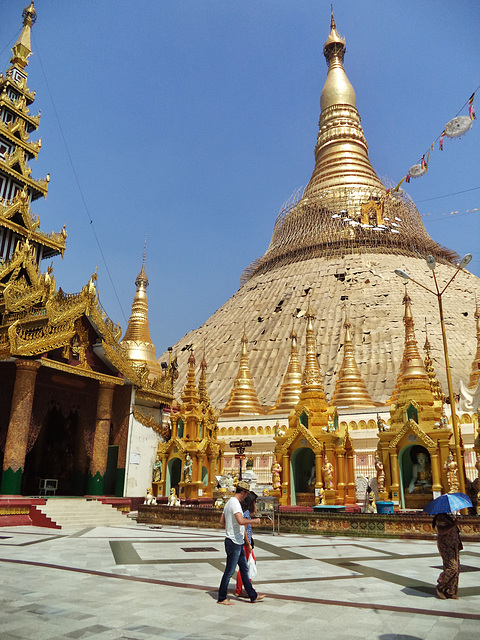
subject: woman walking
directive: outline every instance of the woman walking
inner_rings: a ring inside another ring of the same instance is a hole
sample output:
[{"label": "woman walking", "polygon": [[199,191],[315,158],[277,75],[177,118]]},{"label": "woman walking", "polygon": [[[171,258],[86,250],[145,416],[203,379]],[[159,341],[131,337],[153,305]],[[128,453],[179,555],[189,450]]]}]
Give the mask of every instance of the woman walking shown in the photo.
[{"label": "woman walking", "polygon": [[458,585],[460,564],[459,559],[459,551],[464,548],[460,539],[459,529],[454,518],[447,514],[442,513],[436,515],[433,520],[432,526],[437,532],[437,546],[443,561],[443,570],[438,579],[436,590],[437,596],[442,599],[457,599]]}]

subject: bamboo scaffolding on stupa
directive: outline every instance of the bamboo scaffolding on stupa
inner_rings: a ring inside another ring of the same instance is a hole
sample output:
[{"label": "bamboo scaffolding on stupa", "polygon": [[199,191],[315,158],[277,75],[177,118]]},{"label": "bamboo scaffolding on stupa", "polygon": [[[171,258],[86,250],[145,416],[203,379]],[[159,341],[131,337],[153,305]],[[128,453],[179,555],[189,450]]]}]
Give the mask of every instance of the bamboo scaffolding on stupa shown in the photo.
[{"label": "bamboo scaffolding on stupa", "polygon": [[401,191],[384,197],[369,197],[366,191],[356,196],[349,187],[316,193],[315,199],[303,196],[296,202],[289,201],[280,211],[275,224],[270,244],[265,254],[250,264],[244,271],[241,278],[242,284],[254,276],[282,266],[316,257],[334,257],[348,253],[366,253],[377,252],[413,256],[432,254],[441,263],[451,263],[459,258],[455,251],[439,246],[427,233],[414,203],[405,192]]}]

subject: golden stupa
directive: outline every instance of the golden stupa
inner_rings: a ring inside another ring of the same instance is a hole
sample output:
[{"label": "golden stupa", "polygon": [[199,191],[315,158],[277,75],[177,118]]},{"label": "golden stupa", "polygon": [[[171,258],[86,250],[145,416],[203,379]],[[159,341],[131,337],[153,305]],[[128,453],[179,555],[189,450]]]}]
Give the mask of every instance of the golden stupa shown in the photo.
[{"label": "golden stupa", "polygon": [[[368,156],[368,148],[356,106],[355,92],[344,70],[345,40],[339,36],[332,16],[331,29],[323,50],[329,70],[321,96],[319,130],[315,148],[315,166],[309,183],[297,202],[284,208],[278,216],[267,252],[243,271],[240,289],[199,328],[188,333],[172,348],[177,352],[180,371],[186,372],[188,352],[184,347],[204,348],[209,358],[208,386],[212,403],[219,410],[225,409],[238,374],[238,353],[243,349],[248,352],[249,370],[260,405],[267,410],[277,404],[290,356],[292,322],[306,314],[309,304],[316,317],[316,352],[328,401],[342,390],[342,406],[347,398],[348,372],[358,391],[352,397],[353,406],[384,404],[392,397],[403,356],[402,303],[404,292],[401,282],[394,272],[396,268],[404,269],[413,278],[430,286],[431,274],[423,258],[430,254],[437,260],[436,278],[446,284],[455,272],[458,254],[440,246],[428,235],[415,205],[403,190],[389,191],[375,173]],[[480,279],[464,270],[451,284],[443,297],[448,332],[450,363],[455,389],[461,380],[468,384],[473,365],[475,375],[479,361],[474,362],[476,345],[475,296],[480,294]],[[437,362],[436,372],[443,389],[446,384],[437,299],[413,286],[410,292],[418,317],[427,319],[431,358]],[[305,322],[296,325],[302,366],[305,354]],[[345,307],[349,317],[348,340],[344,340]],[[249,344],[241,343],[245,331]]]},{"label": "golden stupa", "polygon": [[141,270],[135,281],[136,289],[132,306],[132,310],[127,329],[120,343],[124,348],[130,360],[139,365],[146,364],[149,371],[149,377],[152,379],[161,376],[161,367],[157,361],[155,347],[150,336],[148,316],[148,303],[146,290],[149,284],[148,278],[145,271],[145,253],[144,255]]}]

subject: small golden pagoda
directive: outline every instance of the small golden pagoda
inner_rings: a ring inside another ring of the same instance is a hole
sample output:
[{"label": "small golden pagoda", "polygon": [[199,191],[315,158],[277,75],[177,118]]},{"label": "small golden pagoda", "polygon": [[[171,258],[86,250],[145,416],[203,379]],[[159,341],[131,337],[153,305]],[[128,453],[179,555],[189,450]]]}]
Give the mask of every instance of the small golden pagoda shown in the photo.
[{"label": "small golden pagoda", "polygon": [[260,415],[265,413],[265,410],[259,402],[255,388],[254,382],[251,376],[249,368],[247,346],[248,341],[245,329],[241,339],[241,350],[239,368],[230,397],[225,407],[220,414],[221,417],[237,417],[243,415]]},{"label": "small golden pagoda", "polygon": [[201,370],[198,389],[195,380],[195,359],[192,351],[188,359],[189,366],[186,383],[181,396],[181,403],[171,414],[171,437],[165,442],[158,443],[156,466],[160,469],[160,479],[153,484],[154,495],[168,496],[173,488],[180,499],[195,500],[212,497],[217,484],[215,476],[220,474],[223,464],[222,460],[224,445],[217,440],[218,429],[217,424],[218,417],[211,405],[206,386],[206,374],[207,364],[204,356],[201,363]]},{"label": "small golden pagoda", "polygon": [[453,433],[442,416],[443,403],[441,399],[436,399],[432,390],[431,381],[418,350],[409,294],[405,291],[404,304],[405,345],[402,367],[398,378],[396,400],[391,406],[391,429],[378,432],[379,441],[378,454],[385,471],[385,494],[382,498],[389,494],[394,502],[402,507],[421,509],[438,495],[449,491],[445,467],[450,451],[449,444]]},{"label": "small golden pagoda", "polygon": [[302,387],[302,371],[299,358],[298,349],[298,344],[297,335],[293,327],[290,335],[291,343],[291,348],[289,360],[287,368],[277,399],[275,406],[268,413],[278,413],[287,414],[296,407],[299,399]]},{"label": "small golden pagoda", "polygon": [[148,278],[145,271],[145,253],[144,253],[141,271],[138,275],[135,281],[136,291],[132,305],[132,310],[127,329],[121,343],[129,357],[132,361],[141,365],[146,364],[149,371],[149,378],[158,378],[161,374],[161,368],[157,360],[155,347],[150,337],[148,315],[148,304],[146,290],[149,284]]},{"label": "small golden pagoda", "polygon": [[331,404],[338,408],[359,409],[369,407],[382,406],[382,403],[372,401],[355,359],[352,339],[350,330],[351,326],[347,316],[344,325],[345,330],[344,345],[344,358],[339,372],[332,399]]},{"label": "small golden pagoda", "polygon": [[289,426],[287,432],[283,435],[276,436],[275,459],[277,465],[281,467],[281,489],[274,490],[273,495],[279,495],[281,505],[311,504],[336,504],[353,503],[355,499],[355,488],[353,458],[353,447],[347,428],[338,429],[338,420],[335,409],[329,408],[325,395],[320,367],[317,360],[315,335],[313,325],[314,315],[309,304],[305,317],[306,321],[306,352],[300,397],[294,411],[289,415]]}]

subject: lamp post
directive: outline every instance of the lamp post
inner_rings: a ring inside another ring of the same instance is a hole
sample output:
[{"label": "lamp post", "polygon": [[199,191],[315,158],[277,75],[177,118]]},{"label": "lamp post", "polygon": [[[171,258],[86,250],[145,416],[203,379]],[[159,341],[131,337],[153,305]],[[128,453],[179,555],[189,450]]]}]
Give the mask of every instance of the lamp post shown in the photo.
[{"label": "lamp post", "polygon": [[426,259],[427,264],[432,273],[435,285],[436,292],[413,279],[409,274],[402,270],[396,268],[395,273],[404,280],[410,280],[437,297],[439,308],[440,320],[443,343],[449,399],[451,410],[455,447],[456,458],[458,469],[460,491],[465,494],[465,485],[464,466],[462,462],[460,438],[459,428],[457,423],[454,396],[450,369],[446,334],[443,309],[442,296],[445,291],[460,271],[464,269],[472,259],[472,254],[466,254],[458,265],[454,274],[441,291],[436,278],[435,269],[436,263],[435,259],[432,255],[428,255]]}]

